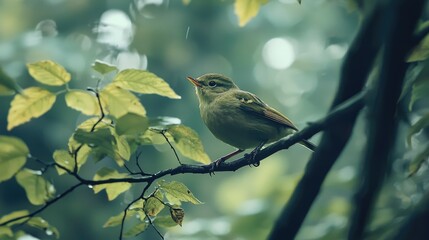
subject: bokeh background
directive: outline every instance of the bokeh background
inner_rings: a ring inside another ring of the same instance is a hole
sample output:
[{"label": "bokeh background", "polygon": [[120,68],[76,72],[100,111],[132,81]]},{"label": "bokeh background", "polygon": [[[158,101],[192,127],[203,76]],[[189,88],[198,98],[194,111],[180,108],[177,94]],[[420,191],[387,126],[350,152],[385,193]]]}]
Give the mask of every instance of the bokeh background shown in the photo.
[{"label": "bokeh background", "polygon": [[[217,72],[231,77],[243,89],[253,92],[270,105],[290,117],[300,129],[325,115],[335,93],[342,60],[358,28],[360,15],[347,0],[304,0],[301,6],[295,0],[272,0],[262,7],[258,15],[244,27],[239,28],[233,1],[209,0],[205,1],[153,0],[101,0],[97,1],[75,0],[0,0],[0,66],[24,87],[37,85],[26,70],[25,63],[49,59],[64,65],[72,74],[71,88],[83,88],[96,86],[97,80],[90,67],[95,58],[116,65],[121,69],[130,68],[146,69],[163,78],[183,99],[175,100],[149,95],[139,96],[150,117],[165,116],[173,117],[197,131],[210,157],[214,160],[234,149],[214,138],[200,119],[197,100],[193,88],[186,80],[186,76],[197,76],[209,72]],[[214,176],[189,174],[165,178],[184,182],[204,204],[200,205],[184,204],[186,214],[183,226],[160,230],[167,239],[265,239],[281,209],[287,201],[304,170],[307,161],[311,153],[303,147],[293,146],[266,159],[259,167],[245,167],[236,172],[218,173]],[[298,235],[298,239],[343,239],[346,231],[361,155],[366,139],[361,116],[351,141],[326,181],[323,189]],[[123,210],[127,203],[138,195],[145,185],[138,185],[112,202],[108,202],[104,192],[94,195],[92,189],[82,187],[40,215],[61,231],[61,239],[118,239],[119,228],[101,228],[107,219]],[[0,102],[0,134],[19,136],[28,144],[32,155],[47,161],[52,160],[52,151],[65,147],[75,127],[86,118],[68,107],[60,96],[52,109],[45,115],[11,131],[6,131],[6,119],[11,97],[1,97]],[[394,176],[385,187],[376,210],[379,215],[373,220],[371,229],[391,224],[414,205],[428,185],[420,178],[406,179],[403,165],[407,156],[400,155],[394,170]],[[168,145],[142,147],[142,164],[149,173],[178,165]],[[24,192],[13,179],[0,185],[0,215],[24,208],[37,209],[29,205]],[[61,192],[75,181],[70,177],[58,178],[55,171],[49,170],[45,176]],[[101,166],[116,167],[113,161],[107,159],[98,163],[89,162],[81,173],[90,179]],[[160,239],[150,226],[147,231],[133,239]],[[29,230],[37,239],[54,239],[43,232]],[[42,167],[36,163],[30,163],[30,168],[37,169]],[[398,141],[398,148],[404,148],[404,141]],[[316,144],[320,136],[316,135],[312,140]],[[377,233],[382,237],[389,229]],[[182,157],[182,162],[191,163],[188,159]]]}]

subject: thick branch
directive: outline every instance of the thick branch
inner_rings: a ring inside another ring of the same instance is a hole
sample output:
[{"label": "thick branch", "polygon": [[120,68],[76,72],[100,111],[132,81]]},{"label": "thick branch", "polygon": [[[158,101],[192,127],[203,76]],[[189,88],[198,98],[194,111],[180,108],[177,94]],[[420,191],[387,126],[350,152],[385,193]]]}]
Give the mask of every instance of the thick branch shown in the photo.
[{"label": "thick branch", "polygon": [[384,180],[386,172],[389,167],[388,161],[390,152],[396,135],[397,123],[395,117],[397,104],[401,91],[406,71],[406,66],[405,60],[408,53],[414,30],[421,13],[425,0],[419,0],[412,1],[406,0],[395,0],[386,5],[385,18],[386,25],[386,39],[380,76],[374,90],[374,97],[369,106],[368,120],[369,124],[369,133],[366,153],[365,154],[361,176],[362,181],[355,198],[356,204],[349,233],[349,239],[362,239],[365,227],[371,213],[376,198]]},{"label": "thick branch", "polygon": [[[316,151],[308,163],[304,175],[298,184],[292,196],[276,222],[268,239],[294,239],[315,199],[318,195],[322,184],[328,173],[339,156],[351,135],[352,131],[358,112],[355,112],[334,125],[329,125],[323,135],[320,143]],[[379,30],[380,18],[378,6],[365,20],[346,56],[342,68],[339,88],[336,95],[331,108],[332,109],[362,90],[373,64],[380,47]]]}]

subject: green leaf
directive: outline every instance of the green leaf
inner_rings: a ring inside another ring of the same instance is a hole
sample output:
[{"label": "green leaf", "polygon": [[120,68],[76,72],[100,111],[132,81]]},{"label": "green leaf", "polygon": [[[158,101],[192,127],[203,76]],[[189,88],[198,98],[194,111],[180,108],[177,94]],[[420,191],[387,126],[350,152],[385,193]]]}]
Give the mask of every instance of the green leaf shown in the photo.
[{"label": "green leaf", "polygon": [[[413,50],[407,60],[407,62],[411,62],[422,61],[428,59],[429,55],[429,35],[422,39],[422,40]],[[424,29],[429,26],[429,21],[427,21],[420,24],[419,29],[420,30]]]},{"label": "green leaf", "polygon": [[16,93],[16,92],[21,93],[22,93],[22,88],[18,85],[16,81],[10,77],[5,73],[4,72],[2,68],[0,68],[0,95],[12,95]]},{"label": "green leaf", "polygon": [[31,87],[24,90],[22,95],[16,95],[12,101],[11,104],[8,115],[8,124],[7,129],[10,130],[17,126],[29,121],[31,118],[35,118],[39,117],[48,111],[53,105],[56,99],[56,95],[44,89],[37,87]]},{"label": "green leaf", "polygon": [[29,150],[25,143],[20,139],[15,137],[5,136],[0,136],[0,183],[11,178],[25,165],[27,157],[29,153]]},{"label": "green leaf", "polygon": [[88,132],[84,130],[78,128],[74,134],[74,139],[78,142],[85,144],[91,147],[92,153],[110,156],[116,161],[119,166],[123,166],[125,160],[129,160],[131,155],[131,151],[128,143],[125,136],[119,136],[115,133],[113,128],[103,128],[97,129],[93,132]]},{"label": "green leaf", "polygon": [[235,13],[237,16],[239,20],[239,26],[243,27],[245,25],[253,18],[257,15],[261,6],[262,5],[268,2],[268,0],[235,0]]},{"label": "green leaf", "polygon": [[165,216],[157,216],[153,222],[156,226],[167,228],[173,227],[179,225],[172,219],[171,215],[167,215]]},{"label": "green leaf", "polygon": [[35,171],[25,168],[16,174],[16,179],[20,186],[23,187],[29,200],[31,204],[36,205],[40,205],[44,204],[55,195],[55,189],[53,185],[47,181],[41,176],[39,171]]},{"label": "green leaf", "polygon": [[409,146],[412,146],[412,141],[411,143],[412,136],[420,131],[424,128],[429,126],[429,113],[425,113],[427,114],[422,117],[414,124],[409,128],[407,136],[407,142]]},{"label": "green leaf", "polygon": [[[103,228],[112,227],[120,225],[122,222],[123,217],[124,215],[124,211],[123,211],[117,215],[111,217],[107,220],[103,226]],[[128,219],[136,214],[136,212],[130,212],[128,211],[126,216],[125,219]]]},{"label": "green leaf", "polygon": [[112,84],[108,84],[100,93],[101,99],[106,102],[106,109],[108,113],[114,117],[119,118],[127,113],[134,113],[142,116],[146,116],[146,112],[143,106],[135,95],[128,91]]},{"label": "green leaf", "polygon": [[137,135],[142,134],[147,130],[149,126],[149,122],[147,118],[143,116],[133,113],[127,113],[118,119],[115,126],[116,131],[118,135]]},{"label": "green leaf", "polygon": [[94,60],[96,61],[92,64],[92,68],[96,71],[103,75],[104,75],[113,71],[118,71],[118,68],[115,66],[103,61],[99,60]]},{"label": "green leaf", "polygon": [[[53,158],[56,163],[64,167],[70,171],[74,171],[75,161],[74,156],[67,151],[65,150],[55,150],[53,154]],[[90,151],[90,148],[84,144],[77,153],[78,155],[77,154],[78,172],[80,168],[86,161]],[[56,166],[57,171],[60,176],[65,173],[67,172],[63,169]]]},{"label": "green leaf", "polygon": [[125,160],[129,160],[131,153],[130,147],[125,136],[118,136],[112,126],[108,123],[109,119],[105,118],[96,126],[94,132],[90,132],[94,126],[94,124],[100,119],[96,118],[91,118],[80,124],[77,130],[69,140],[69,151],[74,153],[81,144],[85,144],[78,153],[78,162],[80,162],[79,158],[83,158],[82,162],[86,161],[89,154],[93,155],[95,161],[100,160],[105,156],[109,156],[115,160],[119,166],[123,166]]},{"label": "green leaf", "polygon": [[161,78],[150,72],[144,70],[132,69],[127,69],[118,73],[118,75],[114,78],[113,82],[115,85],[128,90],[144,94],[156,94],[174,99],[178,99],[182,98],[173,91],[170,87],[168,83]]},{"label": "green leaf", "polygon": [[56,86],[60,86],[65,84],[71,80],[71,75],[64,68],[64,67],[54,62],[49,60],[44,60],[46,61],[41,61],[33,63],[27,64],[27,66],[29,73],[33,78],[39,82],[47,85]]},{"label": "green leaf", "polygon": [[133,237],[138,235],[145,231],[148,226],[148,222],[141,222],[139,223],[138,223],[129,229],[129,230],[124,233],[124,237]]},{"label": "green leaf", "polygon": [[44,231],[45,231],[47,235],[54,235],[55,237],[55,238],[59,239],[60,235],[58,229],[50,225],[47,221],[40,217],[32,217],[27,223],[28,225]]},{"label": "green leaf", "polygon": [[211,163],[209,156],[205,152],[204,148],[199,138],[197,133],[190,128],[183,125],[176,125],[170,126],[167,130],[168,134],[169,132],[174,139],[175,145],[180,153],[185,156],[195,161],[205,164]]},{"label": "green leaf", "polygon": [[[122,212],[116,215],[111,217],[107,220],[103,226],[103,228],[112,227],[116,226],[121,225],[123,217],[124,217],[124,211],[122,211]],[[125,218],[125,220],[127,220],[137,215],[139,215],[140,222],[141,220],[142,222],[145,218],[146,217],[142,211],[141,210],[143,209],[131,209],[131,206],[129,210],[127,210],[127,214]],[[143,199],[140,200],[144,201]]]},{"label": "green leaf", "polygon": [[[15,211],[9,214],[5,215],[0,218],[0,224],[2,224],[10,220],[21,217],[29,215],[29,211],[27,210],[17,210],[19,211]],[[11,226],[22,223],[28,220],[28,216],[27,218],[23,218],[19,220],[12,222],[9,223],[5,226]]]},{"label": "green leaf", "polygon": [[[93,187],[94,192],[97,193],[104,189],[105,189],[108,197],[108,200],[111,201],[115,199],[117,197],[122,193],[128,190],[131,186],[131,184],[127,182],[119,182],[117,183],[109,183],[105,184],[97,185]],[[116,170],[108,168],[102,168],[95,175],[93,180],[97,181],[101,180],[114,179],[127,178],[129,174],[123,173],[118,173]]]},{"label": "green leaf", "polygon": [[134,210],[137,211],[143,210],[145,202],[145,200],[144,199],[140,199],[138,200],[132,204],[129,208],[130,211]]},{"label": "green leaf", "polygon": [[10,228],[6,226],[0,226],[0,239],[3,239],[1,238],[5,236],[9,237],[13,237],[13,233],[11,229],[12,228]]},{"label": "green leaf", "polygon": [[412,160],[409,166],[409,176],[411,176],[415,174],[420,168],[425,161],[429,158],[429,144],[428,146]]},{"label": "green leaf", "polygon": [[[409,105],[409,109],[411,112],[412,108],[412,107],[416,101],[423,98],[427,98],[429,95],[429,76],[427,75],[421,75],[423,76],[419,77],[413,85],[412,88],[411,99]],[[425,71],[424,69],[423,71],[429,73],[427,70],[429,70],[429,66],[428,69]],[[423,73],[424,72],[420,73],[423,74]]]},{"label": "green leaf", "polygon": [[[75,161],[73,157],[68,151],[64,150],[55,150],[53,154],[53,158],[56,163],[70,171],[73,171],[74,169]],[[59,175],[66,173],[66,171],[56,166],[57,171]]]},{"label": "green leaf", "polygon": [[159,190],[155,190],[154,194],[147,199],[145,204],[144,207],[144,212],[149,216],[153,217],[158,215],[165,206],[162,201],[163,199],[163,195]]},{"label": "green leaf", "polygon": [[163,191],[166,198],[169,202],[173,204],[178,205],[182,202],[190,202],[194,204],[201,204],[202,202],[196,198],[188,188],[182,183],[175,181],[167,182],[163,180],[159,182],[158,181],[159,189]]},{"label": "green leaf", "polygon": [[82,90],[71,90],[66,93],[65,98],[65,99],[67,106],[82,113],[86,115],[98,115],[100,114],[100,110],[96,97],[92,94],[86,91]]},{"label": "green leaf", "polygon": [[110,151],[116,140],[111,131],[107,128],[96,129],[95,131],[91,132],[86,131],[78,128],[75,132],[74,135],[74,139],[79,142],[85,144],[87,144],[94,148],[96,147],[106,149],[106,151]]}]

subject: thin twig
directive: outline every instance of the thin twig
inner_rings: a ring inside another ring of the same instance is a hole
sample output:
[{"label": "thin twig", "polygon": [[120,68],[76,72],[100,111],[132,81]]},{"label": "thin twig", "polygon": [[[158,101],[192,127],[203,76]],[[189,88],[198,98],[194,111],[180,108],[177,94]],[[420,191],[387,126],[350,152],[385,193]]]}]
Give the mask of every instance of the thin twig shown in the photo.
[{"label": "thin twig", "polygon": [[168,138],[165,134],[166,130],[165,129],[158,131],[159,130],[154,130],[156,131],[161,134],[162,134],[162,135],[165,139],[169,145],[171,149],[172,149],[174,153],[176,158],[180,165],[183,165],[179,158],[179,157],[175,149],[171,143]]},{"label": "thin twig", "polygon": [[55,203],[66,196],[74,190],[79,187],[83,185],[84,184],[80,182],[80,183],[74,185],[61,194],[60,194],[54,198],[48,201],[40,208],[34,211],[29,214],[22,216],[10,219],[7,221],[0,223],[0,226],[6,226],[7,224],[27,218],[31,218],[38,214],[42,212],[53,204]]},{"label": "thin twig", "polygon": [[146,212],[144,212],[146,216],[147,220],[148,218],[149,223],[157,233],[158,234],[160,238],[164,240],[164,237],[161,233],[153,223],[153,222]]}]

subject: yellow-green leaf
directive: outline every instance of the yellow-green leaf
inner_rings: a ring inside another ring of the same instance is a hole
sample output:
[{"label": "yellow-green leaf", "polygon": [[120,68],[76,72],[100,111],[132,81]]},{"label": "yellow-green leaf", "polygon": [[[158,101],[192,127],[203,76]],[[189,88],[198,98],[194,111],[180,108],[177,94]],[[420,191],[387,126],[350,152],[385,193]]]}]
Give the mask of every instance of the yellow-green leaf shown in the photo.
[{"label": "yellow-green leaf", "polygon": [[119,166],[123,166],[125,160],[129,160],[131,154],[131,150],[125,136],[118,136],[116,133],[114,128],[108,123],[103,120],[98,124],[93,132],[90,132],[94,125],[99,120],[96,118],[91,118],[79,125],[78,128],[69,141],[69,151],[74,152],[81,144],[85,144],[78,153],[78,159],[81,158],[83,163],[89,154],[94,155],[95,160],[99,160],[107,155],[114,159]]},{"label": "yellow-green leaf", "polygon": [[237,16],[239,20],[239,26],[243,26],[245,25],[253,18],[258,14],[259,10],[259,9],[263,4],[267,3],[268,0],[236,0],[235,3],[235,13]]},{"label": "yellow-green leaf", "polygon": [[12,95],[17,92],[22,93],[22,88],[18,85],[16,81],[10,77],[5,73],[4,72],[2,68],[0,68],[0,95]]},{"label": "yellow-green leaf", "polygon": [[429,144],[428,146],[412,160],[409,166],[409,176],[411,176],[415,174],[420,168],[424,162],[428,160],[429,156]]},{"label": "yellow-green leaf", "polygon": [[33,78],[41,83],[48,85],[55,86],[60,86],[65,84],[71,80],[71,75],[64,68],[64,67],[50,60],[41,61],[27,64],[27,66],[29,73]]},{"label": "yellow-green leaf", "polygon": [[204,148],[196,132],[190,128],[183,125],[176,125],[168,127],[167,133],[170,133],[174,140],[177,150],[183,155],[195,161],[205,164],[209,164],[211,161],[209,157],[205,152]]},{"label": "yellow-green leaf", "polygon": [[161,133],[156,130],[150,129],[149,130],[144,133],[144,134],[139,136],[137,139],[137,141],[141,144],[152,144],[150,145],[159,144],[165,144],[166,142],[165,138],[161,135]]},{"label": "yellow-green leaf", "polygon": [[185,213],[183,209],[179,207],[170,207],[170,213],[171,217],[174,221],[175,222],[180,226],[182,226],[183,218],[184,220]]},{"label": "yellow-green leaf", "polygon": [[7,129],[10,130],[17,126],[29,121],[31,118],[35,118],[39,117],[48,111],[52,106],[56,99],[56,95],[44,89],[37,87],[31,87],[24,90],[22,95],[16,95],[12,101],[11,104],[8,115],[8,124]]},{"label": "yellow-green leaf", "polygon": [[113,83],[118,86],[128,90],[140,93],[147,94],[156,94],[174,99],[180,99],[181,97],[175,93],[173,89],[171,89],[168,83],[163,80],[163,79],[152,73],[144,70],[132,69],[127,69],[122,71],[114,78]]},{"label": "yellow-green leaf", "polygon": [[29,150],[25,143],[20,139],[15,137],[5,136],[0,136],[0,182],[10,179],[12,177],[25,165],[27,157],[29,153]]},{"label": "yellow-green leaf", "polygon": [[148,226],[148,222],[142,222],[138,223],[132,227],[124,233],[124,237],[133,237],[138,235],[145,231]]},{"label": "yellow-green leaf", "polygon": [[115,126],[116,131],[118,135],[137,135],[142,134],[147,130],[149,126],[149,122],[147,118],[143,116],[133,113],[127,113],[118,119]]},{"label": "yellow-green leaf", "polygon": [[[75,162],[74,155],[65,150],[55,150],[53,154],[53,158],[56,163],[70,171],[74,171]],[[82,165],[86,162],[88,156],[91,149],[86,145],[83,145],[77,153],[77,158],[76,160],[78,164],[78,171]],[[66,171],[60,167],[56,166],[57,171],[59,175],[66,173]]]},{"label": "yellow-green leaf", "polygon": [[[107,220],[103,226],[103,228],[112,227],[119,225],[120,225],[124,216],[124,211],[122,211],[122,212],[116,215],[111,217]],[[127,211],[127,215],[126,215],[125,219],[127,219],[135,215],[136,213],[137,212],[133,212]]]},{"label": "yellow-green leaf", "polygon": [[103,75],[109,73],[113,71],[118,71],[118,69],[117,67],[106,62],[104,62],[100,60],[94,60],[96,61],[92,64],[92,68],[96,71]]},{"label": "yellow-green leaf", "polygon": [[[0,224],[2,224],[8,221],[16,218],[23,217],[29,215],[29,211],[27,210],[17,210],[19,211],[15,211],[9,214],[5,215],[0,218]],[[25,222],[29,218],[22,218],[22,219],[8,223],[6,226],[11,226]]]},{"label": "yellow-green leaf", "polygon": [[28,169],[23,169],[16,175],[16,179],[20,186],[23,187],[30,202],[34,205],[40,205],[44,204],[55,195],[55,189],[53,185],[44,179],[39,171],[35,171]]},{"label": "yellow-green leaf", "polygon": [[175,181],[167,182],[163,180],[158,183],[159,187],[159,189],[163,191],[166,198],[169,202],[173,204],[178,205],[182,202],[190,202],[194,204],[201,204],[202,202],[196,198],[188,188],[182,183]]},{"label": "yellow-green leaf", "polygon": [[163,196],[161,192],[159,190],[155,190],[154,194],[146,200],[144,207],[144,212],[149,216],[153,217],[158,215],[165,206],[164,206],[163,202],[160,202],[163,200]]},{"label": "yellow-green leaf", "polygon": [[67,106],[80,112],[81,112],[86,115],[96,115],[100,114],[100,110],[96,97],[92,94],[86,91],[82,90],[71,90],[66,93],[65,98],[65,99]]},{"label": "yellow-green leaf", "polygon": [[171,216],[157,216],[153,222],[156,226],[167,228],[177,226],[178,223],[174,221]]},{"label": "yellow-green leaf", "polygon": [[[53,158],[56,163],[61,166],[65,168],[70,171],[73,171],[74,169],[74,159],[68,151],[64,150],[55,150],[53,154]],[[59,175],[66,173],[66,171],[65,170],[61,168],[56,166],[57,171]]]},{"label": "yellow-green leaf", "polygon": [[46,235],[54,235],[57,240],[60,236],[59,231],[54,227],[50,225],[47,221],[40,217],[32,217],[27,223],[28,225],[44,231],[48,234]]},{"label": "yellow-green leaf", "polygon": [[140,199],[138,200],[132,204],[129,208],[130,212],[131,210],[135,210],[138,211],[143,210],[144,204],[145,204],[145,200],[144,199]]},{"label": "yellow-green leaf", "polygon": [[5,236],[9,237],[13,237],[13,233],[10,227],[4,226],[0,226],[0,239],[3,239],[1,238]]},{"label": "yellow-green leaf", "polygon": [[106,102],[107,112],[114,117],[118,118],[130,112],[143,116],[146,116],[146,112],[143,106],[135,95],[128,91],[112,84],[107,85],[100,93],[101,99]]},{"label": "yellow-green leaf", "polygon": [[[108,200],[111,201],[113,200],[122,193],[128,190],[131,186],[131,184],[127,182],[119,182],[117,183],[108,183],[94,186],[93,189],[95,193],[97,193],[104,189],[105,189],[108,197]],[[95,175],[93,180],[98,181],[100,180],[115,179],[125,178],[129,175],[125,173],[118,173],[116,170],[108,168],[102,168]]]}]

